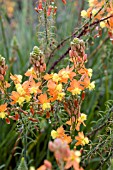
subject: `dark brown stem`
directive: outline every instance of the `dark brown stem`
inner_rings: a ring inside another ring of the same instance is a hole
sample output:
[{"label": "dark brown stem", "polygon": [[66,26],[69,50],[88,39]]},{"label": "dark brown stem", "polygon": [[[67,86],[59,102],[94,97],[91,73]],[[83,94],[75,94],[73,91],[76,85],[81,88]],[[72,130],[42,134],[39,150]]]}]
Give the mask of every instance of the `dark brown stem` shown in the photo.
[{"label": "dark brown stem", "polygon": [[[81,32],[77,37],[78,38],[79,38],[86,34],[88,30],[88,28],[99,24],[99,23],[108,19],[112,17],[113,17],[113,15],[111,15],[107,17],[100,20],[94,22],[88,25],[85,24],[84,28]],[[65,58],[65,56],[70,52],[68,51],[72,48],[69,47],[65,53],[56,61],[55,61],[51,67],[50,68],[48,72],[48,73],[52,72],[50,71],[53,70],[60,61],[64,58]],[[74,32],[73,36],[76,37],[75,35],[76,35]]]},{"label": "dark brown stem", "polygon": [[53,70],[58,63],[70,52],[68,51],[72,48],[69,47],[67,51],[57,60],[55,61],[51,67],[48,72],[48,73],[52,72],[50,71]]},{"label": "dark brown stem", "polygon": [[[48,65],[50,61],[50,60],[53,57],[56,50],[60,49],[64,45],[65,42],[68,41],[70,38],[75,37],[75,36],[78,32],[81,31],[83,28],[85,28],[85,26],[89,23],[90,23],[90,21],[86,22],[83,26],[78,29],[74,32],[72,34],[60,42],[55,49],[54,48],[50,55],[50,54],[47,62],[46,65]],[[95,14],[95,17],[103,9],[104,5],[100,8],[100,10]],[[83,3],[81,8],[81,11],[84,5],[84,0],[83,0]],[[106,3],[109,2],[108,1]],[[80,12],[82,12],[80,11]],[[80,14],[81,14],[81,13]],[[90,25],[89,25],[90,26]]]}]

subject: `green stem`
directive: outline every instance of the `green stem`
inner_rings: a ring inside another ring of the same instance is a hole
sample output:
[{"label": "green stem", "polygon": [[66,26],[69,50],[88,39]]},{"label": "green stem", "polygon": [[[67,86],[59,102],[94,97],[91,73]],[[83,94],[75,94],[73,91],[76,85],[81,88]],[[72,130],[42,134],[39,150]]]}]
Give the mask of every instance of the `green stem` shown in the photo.
[{"label": "green stem", "polygon": [[109,87],[108,74],[106,69],[105,71],[105,75],[106,75],[105,79],[105,83],[106,95],[106,101],[109,100]]},{"label": "green stem", "polygon": [[[48,40],[48,36],[47,23],[47,1],[46,4],[44,12],[45,25],[46,38],[46,42],[48,46],[49,41]],[[45,50],[46,50],[46,49],[45,48]]]},{"label": "green stem", "polygon": [[6,54],[8,62],[9,62],[9,51],[6,38],[5,31],[2,18],[0,15],[0,22],[2,34],[5,48],[6,52]]},{"label": "green stem", "polygon": [[22,116],[21,114],[21,119],[22,123],[21,121],[23,132],[22,130],[23,136],[23,146],[24,150],[23,148],[23,153],[22,153],[24,158],[25,158],[26,163],[27,161],[27,153],[26,155],[27,149],[27,136],[26,123],[24,120],[23,114]]}]

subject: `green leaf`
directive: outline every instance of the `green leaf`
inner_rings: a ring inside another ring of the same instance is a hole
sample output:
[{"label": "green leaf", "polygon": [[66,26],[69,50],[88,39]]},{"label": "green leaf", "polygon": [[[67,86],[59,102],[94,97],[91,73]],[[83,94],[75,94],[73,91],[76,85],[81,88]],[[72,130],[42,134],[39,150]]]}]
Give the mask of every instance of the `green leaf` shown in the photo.
[{"label": "green leaf", "polygon": [[111,164],[108,169],[109,170],[113,170],[113,159],[111,159]]},{"label": "green leaf", "polygon": [[28,168],[25,160],[23,156],[21,160],[21,161],[17,169],[18,170],[28,170]]}]

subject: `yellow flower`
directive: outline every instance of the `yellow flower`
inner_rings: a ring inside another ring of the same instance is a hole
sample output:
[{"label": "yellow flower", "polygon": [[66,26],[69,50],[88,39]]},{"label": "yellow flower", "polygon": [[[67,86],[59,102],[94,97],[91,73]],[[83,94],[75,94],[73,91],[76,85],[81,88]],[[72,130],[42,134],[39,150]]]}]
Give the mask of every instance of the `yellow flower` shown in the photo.
[{"label": "yellow flower", "polygon": [[5,112],[0,112],[0,118],[3,118],[1,119],[5,118],[5,117],[7,113]]},{"label": "yellow flower", "polygon": [[35,167],[34,166],[30,166],[30,169],[28,170],[35,170]]},{"label": "yellow flower", "polygon": [[22,75],[16,75],[19,81],[22,82]]},{"label": "yellow flower", "polygon": [[84,144],[88,144],[89,142],[89,140],[86,136],[84,139]]},{"label": "yellow flower", "polygon": [[88,75],[91,79],[92,75],[93,70],[91,68],[90,67],[88,70]]},{"label": "yellow flower", "polygon": [[62,93],[58,93],[57,101],[58,100],[60,100],[61,101],[65,95],[65,93],[63,91]]},{"label": "yellow flower", "polygon": [[62,71],[61,76],[62,74],[62,78],[66,79],[69,78],[69,71],[64,71],[66,70]]},{"label": "yellow flower", "polygon": [[94,5],[94,1],[96,0],[88,0],[90,8],[91,7],[95,6]]},{"label": "yellow flower", "polygon": [[28,88],[30,89],[30,93],[33,94],[33,93],[36,94],[37,92],[37,87],[30,87],[32,88]]},{"label": "yellow flower", "polygon": [[25,76],[31,77],[30,76],[36,79],[37,79],[37,76],[35,71],[33,67],[32,67],[29,69],[28,70],[25,74]]},{"label": "yellow flower", "polygon": [[[70,155],[64,159],[66,159],[66,164],[64,169],[75,169],[76,170],[81,169],[83,168],[79,168],[80,158],[81,154],[80,151],[76,151],[72,150],[70,151]],[[71,168],[72,167],[74,168]]]},{"label": "yellow flower", "polygon": [[82,113],[80,117],[78,118],[83,121],[87,120],[87,115],[83,113]]},{"label": "yellow flower", "polygon": [[25,99],[28,103],[30,101],[31,97],[32,96],[25,95]]},{"label": "yellow flower", "polygon": [[75,145],[77,146],[79,145],[83,146],[89,143],[89,142],[88,138],[84,136],[83,132],[79,132],[78,134],[79,135],[74,138],[78,141],[77,142]]},{"label": "yellow flower", "polygon": [[20,98],[16,101],[20,104],[18,105],[22,105],[25,100],[25,98],[23,97],[18,97]]},{"label": "yellow flower", "polygon": [[42,103],[42,109],[44,110],[52,108],[51,107],[50,102],[49,104],[49,99],[47,99],[47,94],[41,94],[38,98],[41,105]]},{"label": "yellow flower", "polygon": [[81,93],[81,89],[77,88],[76,87],[73,91],[72,89],[72,95],[77,95]]},{"label": "yellow flower", "polygon": [[62,84],[61,83],[56,86],[56,90],[60,92],[62,91]]},{"label": "yellow flower", "polygon": [[18,93],[21,95],[25,94],[25,92],[21,84],[16,84],[15,86]]},{"label": "yellow flower", "polygon": [[95,87],[95,81],[94,81],[90,83],[88,87],[90,89],[88,90],[93,90]]},{"label": "yellow flower", "polygon": [[53,81],[59,83],[57,82],[61,80],[61,79],[57,73],[54,73],[52,77]]},{"label": "yellow flower", "polygon": [[53,139],[57,138],[58,134],[58,132],[54,130],[52,130],[51,133],[51,135]]},{"label": "yellow flower", "polygon": [[5,117],[7,113],[5,112],[7,109],[7,104],[6,103],[1,105],[0,106],[0,118],[3,118],[1,119],[5,118]]},{"label": "yellow flower", "polygon": [[94,15],[97,14],[98,10],[97,9],[93,9],[92,12],[92,16],[96,16]]},{"label": "yellow flower", "polygon": [[81,152],[77,150],[74,152],[74,153],[76,157],[76,160],[79,164],[80,162],[81,158],[80,160]]},{"label": "yellow flower", "polygon": [[105,22],[103,21],[100,22],[100,27],[103,28],[107,27],[106,26]]},{"label": "yellow flower", "polygon": [[22,75],[15,75],[17,74],[13,75],[11,74],[10,78],[14,81],[15,84],[21,83],[22,81]]},{"label": "yellow flower", "polygon": [[44,110],[52,108],[51,107],[50,103],[43,103],[42,106],[43,111]]},{"label": "yellow flower", "polygon": [[87,11],[83,10],[81,11],[81,15],[83,18],[87,18]]}]

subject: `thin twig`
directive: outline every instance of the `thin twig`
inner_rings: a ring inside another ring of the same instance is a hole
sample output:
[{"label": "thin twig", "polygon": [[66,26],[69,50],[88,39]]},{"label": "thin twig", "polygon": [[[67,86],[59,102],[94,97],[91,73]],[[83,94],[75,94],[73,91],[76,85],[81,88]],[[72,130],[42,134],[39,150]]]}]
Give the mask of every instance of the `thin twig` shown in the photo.
[{"label": "thin twig", "polygon": [[88,22],[87,22],[79,28],[69,36],[60,42],[55,49],[54,48],[50,55],[47,62],[47,66],[49,64],[50,60],[53,56],[56,50],[60,49],[64,44],[64,43],[73,37],[75,37],[75,35],[85,27],[86,24],[87,26]]},{"label": "thin twig", "polygon": [[[83,29],[83,27],[84,29],[86,25],[87,26],[91,21],[92,20],[88,20],[88,21],[74,32],[69,36],[60,42],[54,50],[53,48],[53,50],[49,56],[48,60],[46,64],[47,66],[49,64],[50,60],[54,55],[55,51],[61,48],[64,44],[64,43],[73,37],[75,37],[77,33]],[[103,5],[95,15],[95,16],[103,9],[104,5]],[[108,0],[105,2],[108,3]],[[90,26],[89,24],[88,28]],[[84,6],[84,3],[83,4]],[[82,11],[82,8],[81,9]],[[90,19],[91,19],[91,18],[90,17]]]},{"label": "thin twig", "polygon": [[[85,33],[86,34],[88,28],[99,24],[99,23],[108,19],[112,17],[113,17],[113,15],[111,15],[107,17],[100,20],[94,22],[88,25],[85,25],[83,30],[81,32],[77,37],[78,38],[82,37]],[[52,72],[50,71],[53,70],[58,63],[64,58],[65,58],[65,57],[69,52],[71,48],[69,47],[65,53],[56,61],[55,61],[51,67],[50,68],[48,72],[48,73]]]}]

